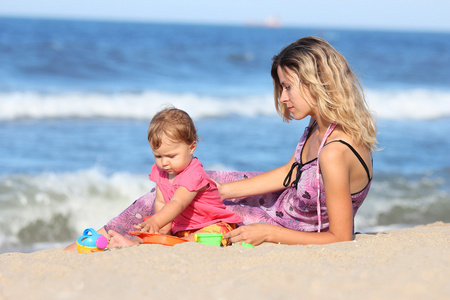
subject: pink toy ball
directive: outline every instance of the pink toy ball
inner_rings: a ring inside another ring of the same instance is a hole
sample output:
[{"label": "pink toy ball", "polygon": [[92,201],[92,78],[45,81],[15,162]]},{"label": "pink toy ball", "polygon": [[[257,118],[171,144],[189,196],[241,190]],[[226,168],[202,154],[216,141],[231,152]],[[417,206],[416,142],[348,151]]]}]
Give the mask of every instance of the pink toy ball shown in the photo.
[{"label": "pink toy ball", "polygon": [[96,240],[96,244],[97,248],[101,249],[105,249],[106,248],[108,244],[108,240],[102,235],[100,235]]}]

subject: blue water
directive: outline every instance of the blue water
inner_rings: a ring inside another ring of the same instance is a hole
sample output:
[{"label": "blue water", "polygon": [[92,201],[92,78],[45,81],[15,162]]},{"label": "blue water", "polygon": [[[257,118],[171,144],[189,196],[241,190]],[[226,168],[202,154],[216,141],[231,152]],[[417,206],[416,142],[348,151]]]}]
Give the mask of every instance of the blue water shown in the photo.
[{"label": "blue water", "polygon": [[27,251],[64,245],[73,240],[87,227],[98,228],[154,186],[146,178],[153,160],[146,138],[147,125],[153,114],[166,105],[171,104],[186,110],[195,120],[201,139],[196,154],[208,169],[266,171],[284,164],[291,156],[308,120],[283,123],[275,111],[272,98],[271,59],[283,46],[303,36],[316,35],[326,39],[345,55],[364,86],[368,102],[377,117],[381,151],[374,153],[374,181],[370,194],[358,213],[355,226],[357,231],[367,231],[429,223],[439,221],[450,222],[450,163],[448,159],[450,120],[450,33],[348,31],[318,28],[280,28],[99,22],[0,18],[0,251]]}]

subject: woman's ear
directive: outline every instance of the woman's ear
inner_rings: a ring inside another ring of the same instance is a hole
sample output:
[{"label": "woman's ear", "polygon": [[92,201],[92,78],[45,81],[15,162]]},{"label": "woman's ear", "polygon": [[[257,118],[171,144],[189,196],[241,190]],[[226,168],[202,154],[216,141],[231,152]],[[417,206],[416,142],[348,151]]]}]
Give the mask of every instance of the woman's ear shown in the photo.
[{"label": "woman's ear", "polygon": [[196,149],[197,145],[197,142],[195,141],[189,146],[190,152],[191,156],[192,155]]}]

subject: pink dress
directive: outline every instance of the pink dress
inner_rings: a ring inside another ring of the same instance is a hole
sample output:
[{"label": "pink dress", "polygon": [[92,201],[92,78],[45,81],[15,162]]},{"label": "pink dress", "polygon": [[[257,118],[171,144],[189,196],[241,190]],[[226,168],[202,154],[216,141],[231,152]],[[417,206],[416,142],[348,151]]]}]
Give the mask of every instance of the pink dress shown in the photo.
[{"label": "pink dress", "polygon": [[172,225],[172,234],[184,230],[193,230],[202,228],[209,225],[217,223],[221,221],[228,223],[238,223],[243,222],[241,218],[230,210],[226,210],[226,208],[220,197],[216,184],[207,175],[200,161],[195,157],[188,166],[174,178],[172,184],[168,178],[168,173],[161,170],[154,164],[148,178],[156,183],[163,195],[165,203],[168,203],[172,198],[176,190],[181,186],[185,187],[188,191],[196,191],[208,186],[205,190],[198,192],[192,202],[186,207],[184,211],[173,220]]},{"label": "pink dress", "polygon": [[[307,162],[301,162],[301,152],[313,125],[306,128],[296,148],[294,158],[300,169],[297,186],[290,186],[281,191],[266,194],[227,200],[223,201],[227,209],[239,215],[243,219],[241,226],[253,223],[263,223],[276,225],[300,231],[315,232],[329,230],[329,222],[327,213],[326,198],[325,192],[317,158]],[[147,194],[138,199],[126,210],[105,225],[106,230],[112,229],[123,234],[133,229],[132,224],[142,223],[142,218],[153,213],[155,188]],[[220,183],[226,183],[252,177],[262,172],[232,171],[206,171],[209,177]],[[370,188],[371,179],[367,167],[362,160],[368,176],[368,182],[365,188],[359,192],[351,195],[353,211],[354,216],[366,197]],[[335,128],[336,124],[332,124],[324,137],[318,155],[324,145],[327,138]],[[360,158],[355,149],[351,150]]]}]

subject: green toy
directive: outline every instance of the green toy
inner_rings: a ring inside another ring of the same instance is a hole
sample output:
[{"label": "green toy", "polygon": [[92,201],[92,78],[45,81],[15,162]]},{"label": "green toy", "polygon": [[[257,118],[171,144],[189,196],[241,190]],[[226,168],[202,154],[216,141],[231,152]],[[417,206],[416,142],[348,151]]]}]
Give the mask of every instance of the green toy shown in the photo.
[{"label": "green toy", "polygon": [[253,245],[248,243],[242,242],[241,245],[242,247],[249,248],[255,248]]},{"label": "green toy", "polygon": [[221,242],[223,237],[223,235],[219,233],[196,233],[195,236],[195,242],[201,243],[203,244],[210,245],[221,246]]}]

